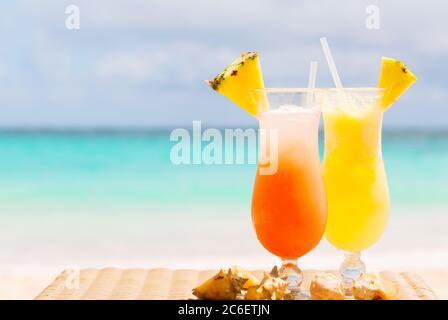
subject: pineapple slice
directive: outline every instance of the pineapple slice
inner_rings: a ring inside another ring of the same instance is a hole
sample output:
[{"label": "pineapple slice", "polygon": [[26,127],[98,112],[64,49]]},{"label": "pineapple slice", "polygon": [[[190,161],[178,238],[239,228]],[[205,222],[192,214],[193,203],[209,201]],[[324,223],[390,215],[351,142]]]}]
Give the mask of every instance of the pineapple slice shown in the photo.
[{"label": "pineapple slice", "polygon": [[242,54],[239,58],[234,61],[217,76],[212,80],[208,82],[212,89],[222,94],[247,112],[253,116],[257,116],[259,112],[257,103],[250,91],[264,87],[263,79],[258,54],[257,52],[248,52]]},{"label": "pineapple slice", "polygon": [[405,64],[400,61],[390,58],[382,57],[382,65],[381,69],[380,78],[378,85],[379,88],[383,88],[387,90],[384,94],[382,102],[382,107],[385,112],[418,78],[407,68]]}]

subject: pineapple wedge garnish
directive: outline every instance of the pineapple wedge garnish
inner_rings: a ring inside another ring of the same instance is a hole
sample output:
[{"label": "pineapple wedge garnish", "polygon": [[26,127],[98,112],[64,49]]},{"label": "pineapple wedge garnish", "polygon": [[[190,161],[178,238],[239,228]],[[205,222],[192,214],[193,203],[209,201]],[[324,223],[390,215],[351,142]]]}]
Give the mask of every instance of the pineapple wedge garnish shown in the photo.
[{"label": "pineapple wedge garnish", "polygon": [[388,109],[418,78],[407,68],[405,64],[400,61],[390,58],[382,57],[382,64],[379,83],[377,87],[386,89],[383,98],[382,102],[382,106],[384,111]]},{"label": "pineapple wedge garnish", "polygon": [[253,116],[257,116],[259,112],[258,104],[253,94],[253,90],[256,89],[264,88],[263,79],[258,54],[257,52],[248,52],[242,54],[239,58],[234,61],[217,76],[212,80],[208,81],[212,89],[223,95]]}]

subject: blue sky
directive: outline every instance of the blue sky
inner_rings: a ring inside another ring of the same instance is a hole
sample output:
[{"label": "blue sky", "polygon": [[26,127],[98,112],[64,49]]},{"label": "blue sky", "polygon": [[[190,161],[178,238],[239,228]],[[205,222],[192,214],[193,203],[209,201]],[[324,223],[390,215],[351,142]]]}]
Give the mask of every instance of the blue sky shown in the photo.
[{"label": "blue sky", "polygon": [[[272,1],[202,0],[129,0],[61,1],[47,0],[29,1],[3,1],[0,7],[0,127],[170,127],[191,125],[191,120],[203,120],[208,125],[228,126],[235,125],[254,125],[255,121],[220,95],[213,93],[202,80],[211,78],[243,51],[259,50],[266,86],[305,86],[310,60],[319,61],[318,86],[331,86],[332,82],[320,48],[319,37],[328,36],[344,86],[376,86],[382,54],[406,61],[419,80],[385,116],[385,127],[405,127],[448,128],[448,83],[448,41],[446,36],[448,3],[435,0],[420,1],[390,0],[303,1],[283,0]],[[65,26],[65,7],[75,3],[80,9],[80,31],[68,30]],[[365,27],[367,5],[376,5],[380,10],[380,30],[370,30]]]}]

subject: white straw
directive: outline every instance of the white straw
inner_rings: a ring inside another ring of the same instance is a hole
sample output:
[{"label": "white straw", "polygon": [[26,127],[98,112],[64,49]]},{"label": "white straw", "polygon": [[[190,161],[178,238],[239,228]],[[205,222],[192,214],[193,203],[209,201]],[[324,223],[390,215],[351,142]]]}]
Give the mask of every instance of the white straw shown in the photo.
[{"label": "white straw", "polygon": [[330,70],[332,76],[335,84],[336,88],[341,89],[342,89],[342,84],[336,68],[336,66],[327,41],[326,37],[321,37],[323,38],[320,38],[321,45]]},{"label": "white straw", "polygon": [[308,83],[308,90],[309,88],[311,92],[312,91],[315,89],[317,72],[317,67],[318,63],[316,61],[312,61],[310,64],[309,78]]},{"label": "white straw", "polygon": [[310,64],[309,76],[308,83],[308,91],[309,89],[307,96],[307,105],[310,106],[311,104],[312,98],[316,84],[317,68],[318,65],[316,61],[312,61]]}]

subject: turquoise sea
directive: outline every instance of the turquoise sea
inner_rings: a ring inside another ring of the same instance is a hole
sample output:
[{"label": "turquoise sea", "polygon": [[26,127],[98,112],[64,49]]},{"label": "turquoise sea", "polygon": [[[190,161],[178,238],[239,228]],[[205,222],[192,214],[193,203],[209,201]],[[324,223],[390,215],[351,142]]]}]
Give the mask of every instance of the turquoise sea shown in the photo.
[{"label": "turquoise sea", "polygon": [[[170,149],[175,143],[169,140],[169,131],[154,132],[4,132],[0,134],[0,207],[3,214],[11,210],[30,211],[43,209],[98,210],[111,208],[128,212],[137,207],[152,208],[193,207],[199,204],[219,205],[220,207],[246,205],[250,202],[253,180],[256,169],[254,165],[173,165],[170,160]],[[446,187],[448,179],[448,133],[438,132],[392,132],[386,131],[383,136],[383,155],[386,165],[393,206],[448,206],[448,192]]]}]

